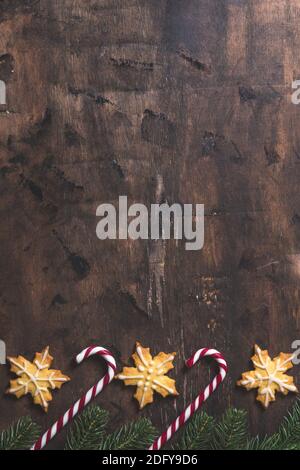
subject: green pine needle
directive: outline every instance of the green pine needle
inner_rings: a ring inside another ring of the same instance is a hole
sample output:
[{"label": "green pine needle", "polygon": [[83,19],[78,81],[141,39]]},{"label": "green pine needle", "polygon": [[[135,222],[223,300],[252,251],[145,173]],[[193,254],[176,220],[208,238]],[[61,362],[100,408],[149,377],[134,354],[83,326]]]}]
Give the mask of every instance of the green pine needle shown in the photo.
[{"label": "green pine needle", "polygon": [[299,449],[300,443],[300,401],[298,400],[295,404],[291,410],[283,420],[281,424],[277,433],[270,437],[271,442],[270,446],[271,450],[295,450]]},{"label": "green pine needle", "polygon": [[[229,408],[218,423],[210,416],[203,412],[196,414],[184,428],[179,442],[173,447],[178,450],[300,450],[300,400],[298,400],[292,409],[285,417],[277,432],[271,436],[259,437],[248,436],[247,411]],[[147,449],[155,440],[157,433],[151,422],[144,417],[122,427],[111,434],[104,432],[108,421],[108,413],[98,406],[91,406],[85,410],[75,421],[68,435],[65,450],[136,450]],[[28,417],[23,417],[8,429],[0,433],[0,450],[28,450],[38,438],[40,434],[39,426]]]},{"label": "green pine needle", "polygon": [[0,433],[0,450],[28,450],[35,443],[38,438],[40,434],[40,429],[38,425],[32,421],[30,417],[26,416],[21,418],[15,423],[5,430]]},{"label": "green pine needle", "polygon": [[212,439],[212,448],[216,450],[232,450],[245,449],[247,442],[248,427],[247,424],[247,412],[243,410],[237,410],[231,408],[225,412],[220,421],[215,427]]},{"label": "green pine needle", "polygon": [[100,450],[139,450],[146,449],[151,446],[157,435],[156,431],[152,424],[149,420],[145,418],[141,418],[141,419],[121,427],[119,430],[105,437],[98,448]]},{"label": "green pine needle", "polygon": [[77,417],[68,435],[65,450],[97,450],[104,433],[108,420],[108,412],[102,409],[98,406],[91,406],[84,410],[79,417]]},{"label": "green pine needle", "polygon": [[266,436],[262,438],[258,436],[257,436],[253,438],[248,438],[245,450],[271,450],[273,445],[272,441],[272,437]]},{"label": "green pine needle", "polygon": [[184,430],[181,438],[178,443],[174,447],[174,449],[179,450],[205,450],[209,448],[211,443],[212,435],[213,430],[215,425],[215,420],[204,412],[202,412],[195,415],[186,426]]}]

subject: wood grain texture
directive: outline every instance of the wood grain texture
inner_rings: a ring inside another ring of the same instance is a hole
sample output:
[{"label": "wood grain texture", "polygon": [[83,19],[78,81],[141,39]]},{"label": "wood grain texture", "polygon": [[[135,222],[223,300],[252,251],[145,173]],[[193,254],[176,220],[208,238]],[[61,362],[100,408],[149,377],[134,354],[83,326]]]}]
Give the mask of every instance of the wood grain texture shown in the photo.
[{"label": "wood grain texture", "polygon": [[[279,399],[264,413],[255,402],[255,394],[236,389],[235,382],[247,368],[255,341],[273,354],[290,350],[292,340],[299,338],[300,194],[300,136],[298,122],[300,109],[290,103],[291,81],[300,77],[300,6],[298,0],[84,0],[4,0],[0,2],[0,78],[7,83],[8,111],[0,112],[0,199],[1,203],[0,334],[10,355],[23,354],[29,357],[49,343],[56,365],[73,378],[56,396],[46,417],[25,398],[19,401],[3,395],[9,379],[8,368],[0,367],[0,420],[2,429],[16,417],[29,413],[46,429],[105,369],[97,359],[76,367],[71,359],[85,346],[95,342],[113,350],[121,367],[129,359],[136,339],[156,352],[178,350],[175,373],[181,394],[178,399],[158,399],[142,413],[152,418],[161,431],[187,405],[214,372],[205,362],[186,374],[183,360],[197,349],[208,345],[224,352],[231,370],[225,383],[204,408],[217,417],[229,404],[248,409],[253,433],[273,432],[295,397]],[[182,242],[100,241],[96,239],[96,207],[103,202],[117,203],[119,195],[128,195],[129,202],[204,203],[206,208],[205,247],[201,252],[186,252]],[[132,389],[115,382],[96,401],[111,411],[113,427],[139,415]],[[59,448],[66,437],[62,434],[50,447]]]}]

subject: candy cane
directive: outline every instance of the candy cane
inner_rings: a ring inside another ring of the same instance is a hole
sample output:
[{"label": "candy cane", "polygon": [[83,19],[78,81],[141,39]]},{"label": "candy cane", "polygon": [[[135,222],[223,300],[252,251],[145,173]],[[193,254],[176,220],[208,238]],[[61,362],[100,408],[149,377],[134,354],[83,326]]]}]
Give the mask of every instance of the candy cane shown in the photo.
[{"label": "candy cane", "polygon": [[221,353],[216,350],[204,348],[197,351],[186,363],[187,367],[192,368],[202,357],[213,357],[218,364],[219,368],[219,373],[213,380],[181,414],[169,427],[154,443],[149,450],[160,450],[164,444],[170,440],[179,429],[186,423],[223,381],[225,379],[227,371],[227,364]]},{"label": "candy cane", "polygon": [[95,355],[100,355],[107,362],[108,370],[107,374],[83,396],[62,416],[45,433],[33,446],[30,450],[42,450],[54,437],[65,426],[86,406],[103,390],[103,388],[111,382],[115,374],[116,366],[115,360],[109,351],[101,347],[93,346],[82,351],[76,358],[76,362],[79,364],[88,357]]}]

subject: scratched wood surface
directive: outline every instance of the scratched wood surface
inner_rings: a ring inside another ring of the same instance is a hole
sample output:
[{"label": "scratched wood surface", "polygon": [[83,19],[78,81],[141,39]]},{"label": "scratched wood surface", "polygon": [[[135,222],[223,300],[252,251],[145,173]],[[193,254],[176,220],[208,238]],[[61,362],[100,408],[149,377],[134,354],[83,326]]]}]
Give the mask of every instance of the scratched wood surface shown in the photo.
[{"label": "scratched wood surface", "polygon": [[[0,366],[0,423],[2,429],[15,418],[29,413],[45,429],[104,372],[104,366],[95,359],[77,367],[71,360],[82,348],[92,343],[106,345],[117,355],[119,368],[128,361],[137,339],[157,353],[161,351],[178,351],[175,372],[181,396],[177,399],[158,399],[142,413],[163,430],[215,372],[205,363],[186,373],[183,360],[200,347],[213,346],[224,352],[231,369],[225,384],[204,408],[217,417],[229,404],[249,410],[251,432],[273,432],[295,397],[280,399],[265,412],[255,403],[255,394],[236,389],[235,382],[248,367],[254,342],[269,348],[272,354],[290,350],[292,341],[300,336],[299,326],[300,226],[300,153],[299,108],[291,103],[291,81],[300,77],[300,5],[298,0],[85,0],[1,0],[0,5],[0,77],[7,85],[7,106],[0,109],[0,194],[1,200],[0,261],[0,337],[6,342],[8,355],[24,354],[29,358],[49,343],[57,367],[72,376],[72,382],[58,392],[47,416],[26,398],[19,400],[3,395],[10,377],[8,367]],[[129,202],[205,203],[205,248],[200,252],[186,252],[182,242],[100,241],[96,239],[96,207],[105,201],[117,204],[119,195],[128,195]],[[139,415],[132,389],[115,382],[96,401],[111,411],[112,428]],[[59,436],[51,448],[61,448],[66,435]]]}]

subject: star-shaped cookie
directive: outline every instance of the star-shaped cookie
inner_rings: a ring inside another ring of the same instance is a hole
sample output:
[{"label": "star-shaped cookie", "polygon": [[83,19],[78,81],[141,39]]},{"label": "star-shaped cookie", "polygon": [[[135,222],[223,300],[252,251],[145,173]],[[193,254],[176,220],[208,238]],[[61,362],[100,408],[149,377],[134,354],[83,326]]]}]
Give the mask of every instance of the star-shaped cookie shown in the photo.
[{"label": "star-shaped cookie", "polygon": [[11,370],[18,378],[10,381],[10,387],[6,393],[13,394],[18,398],[20,398],[28,393],[32,395],[34,403],[41,406],[47,413],[49,403],[52,399],[52,395],[50,390],[59,389],[61,388],[63,384],[70,380],[69,376],[64,375],[60,370],[50,369],[53,359],[53,358],[49,353],[49,347],[47,347],[40,353],[36,353],[33,363],[21,356],[8,358],[11,364]]},{"label": "star-shaped cookie", "polygon": [[247,391],[257,388],[258,390],[257,400],[266,408],[276,399],[276,391],[286,395],[290,392],[298,392],[297,388],[294,384],[293,377],[285,374],[286,371],[293,367],[292,358],[293,360],[293,354],[280,353],[279,355],[272,360],[269,355],[267,350],[262,350],[255,344],[255,354],[251,359],[256,369],[242,374],[242,379],[237,382],[238,387],[239,386],[245,387]]},{"label": "star-shaped cookie", "polygon": [[132,386],[137,386],[135,397],[138,401],[141,409],[147,405],[153,402],[154,391],[165,397],[169,395],[178,395],[174,380],[165,375],[172,369],[174,368],[173,361],[175,358],[176,353],[167,354],[162,352],[153,358],[149,348],[143,348],[140,343],[136,342],[136,351],[132,357],[136,367],[124,367],[122,372],[115,377],[124,381],[125,385]]}]

